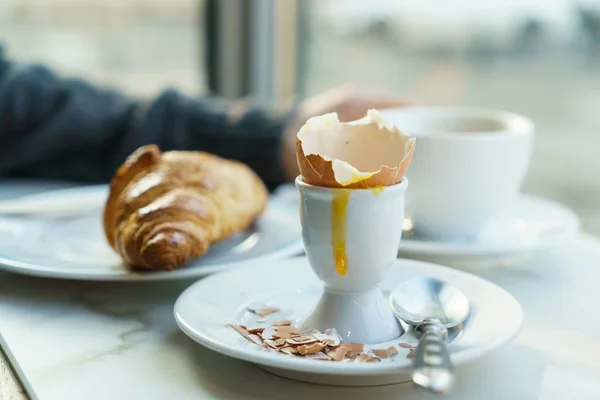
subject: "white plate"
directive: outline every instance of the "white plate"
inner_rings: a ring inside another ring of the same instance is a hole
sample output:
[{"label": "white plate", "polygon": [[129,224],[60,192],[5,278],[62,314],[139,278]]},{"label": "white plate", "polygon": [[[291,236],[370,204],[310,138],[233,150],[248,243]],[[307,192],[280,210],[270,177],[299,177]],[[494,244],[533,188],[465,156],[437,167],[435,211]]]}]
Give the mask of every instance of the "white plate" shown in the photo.
[{"label": "white plate", "polygon": [[404,232],[399,249],[401,255],[415,254],[422,255],[465,257],[505,256],[520,253],[538,250],[560,244],[573,237],[579,231],[579,220],[575,213],[562,205],[536,197],[526,195],[522,195],[510,210],[489,222],[475,241],[469,242],[456,242],[434,241],[413,237],[410,232]]},{"label": "white plate", "polygon": [[[315,304],[321,291],[321,284],[308,265],[305,257],[259,264],[205,278],[186,289],[177,300],[174,308],[175,318],[180,328],[195,341],[215,351],[232,357],[251,362],[277,375],[293,379],[323,384],[357,386],[378,385],[402,382],[410,379],[411,360],[406,358],[407,350],[399,347],[399,354],[392,358],[378,363],[341,363],[311,360],[269,351],[247,341],[226,324],[230,323],[255,325],[255,316],[245,310],[248,304],[258,302],[279,307],[281,311],[268,316],[267,324],[282,319],[293,319],[295,324],[305,316]],[[496,285],[470,274],[433,264],[407,260],[397,260],[383,286],[384,292],[389,293],[393,287],[403,280],[414,276],[432,276],[449,282],[464,291],[472,304],[473,311],[461,335],[448,346],[453,362],[458,365],[478,357],[507,343],[515,337],[522,323],[523,313],[519,304],[510,294]],[[417,343],[411,332],[392,343],[397,344],[401,341]]]},{"label": "white plate", "polygon": [[0,215],[23,215],[34,216],[32,215],[65,216],[74,215],[102,209],[109,194],[109,190],[107,185],[95,185],[91,186],[68,188],[64,188],[53,190],[43,191],[18,197],[0,201]]},{"label": "white plate", "polygon": [[[101,208],[107,192],[104,185],[48,192],[45,204],[41,204],[38,200],[44,200],[44,193],[23,197],[23,204],[32,204],[54,210],[63,215],[64,205],[72,201],[78,215],[60,218],[46,218],[40,215],[32,216],[0,216],[0,270],[30,275],[66,279],[128,281],[163,280],[199,277],[241,266],[248,260],[260,261],[283,258],[302,253],[303,249],[298,211],[273,197],[267,209],[252,228],[212,247],[206,255],[182,268],[167,272],[132,272],[124,266],[119,256],[108,246],[102,230],[101,217]],[[20,200],[10,200],[14,205]]]}]

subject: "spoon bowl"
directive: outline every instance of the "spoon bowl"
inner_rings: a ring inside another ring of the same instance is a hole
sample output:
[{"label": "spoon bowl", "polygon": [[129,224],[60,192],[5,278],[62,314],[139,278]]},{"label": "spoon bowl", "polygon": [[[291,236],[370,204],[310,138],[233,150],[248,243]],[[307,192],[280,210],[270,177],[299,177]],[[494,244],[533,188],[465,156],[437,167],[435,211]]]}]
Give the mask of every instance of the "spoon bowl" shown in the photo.
[{"label": "spoon bowl", "polygon": [[416,326],[422,323],[426,318],[436,319],[447,329],[452,328],[460,324],[467,318],[470,308],[468,299],[460,290],[445,282],[432,278],[413,278],[402,283],[395,288],[390,295],[390,302],[395,314],[408,324]]},{"label": "spoon bowl", "polygon": [[470,310],[469,302],[465,295],[458,289],[447,283],[437,279],[424,277],[426,278],[415,278],[405,281],[396,287],[392,292],[389,299],[393,311],[397,317],[410,325],[414,326],[419,342],[414,355],[412,377],[415,384],[437,394],[444,394],[450,389],[453,383],[453,370],[446,344],[448,329],[456,327],[464,322],[468,317]]}]

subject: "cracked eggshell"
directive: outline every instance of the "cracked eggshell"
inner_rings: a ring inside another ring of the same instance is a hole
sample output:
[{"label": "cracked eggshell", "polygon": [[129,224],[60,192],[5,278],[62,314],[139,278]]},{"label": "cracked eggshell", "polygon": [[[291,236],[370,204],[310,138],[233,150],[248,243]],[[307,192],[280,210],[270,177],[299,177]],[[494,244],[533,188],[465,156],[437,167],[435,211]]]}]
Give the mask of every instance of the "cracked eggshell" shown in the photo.
[{"label": "cracked eggshell", "polygon": [[404,133],[391,123],[384,120],[380,113],[375,110],[369,110],[366,116],[359,120],[346,123],[340,122],[336,113],[327,114],[309,119],[296,136],[296,151],[299,170],[304,182],[316,186],[339,188],[365,188],[394,185],[401,181],[411,161],[415,146],[416,139]]}]

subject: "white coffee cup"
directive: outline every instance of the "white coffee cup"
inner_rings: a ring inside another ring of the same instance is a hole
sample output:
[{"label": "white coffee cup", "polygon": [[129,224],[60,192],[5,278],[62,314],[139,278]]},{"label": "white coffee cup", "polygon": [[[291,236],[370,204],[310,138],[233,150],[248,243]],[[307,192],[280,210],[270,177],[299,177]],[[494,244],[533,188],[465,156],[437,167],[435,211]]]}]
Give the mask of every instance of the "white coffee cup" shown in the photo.
[{"label": "white coffee cup", "polygon": [[436,240],[455,241],[474,240],[483,227],[491,218],[507,209],[516,198],[529,166],[534,140],[534,125],[529,119],[512,113],[491,109],[460,107],[415,107],[382,111],[385,118],[397,125],[401,130],[417,137],[415,152],[407,174],[412,184],[406,195],[406,217],[411,220],[415,235]]}]

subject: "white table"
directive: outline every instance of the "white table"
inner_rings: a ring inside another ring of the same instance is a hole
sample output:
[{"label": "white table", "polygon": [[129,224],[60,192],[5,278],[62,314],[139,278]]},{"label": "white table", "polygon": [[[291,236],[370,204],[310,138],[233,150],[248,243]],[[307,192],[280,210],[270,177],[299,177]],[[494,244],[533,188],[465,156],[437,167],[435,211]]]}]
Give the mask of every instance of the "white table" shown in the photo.
[{"label": "white table", "polygon": [[[29,382],[40,399],[262,399],[420,399],[434,397],[415,390],[411,384],[364,388],[325,387],[297,382],[273,376],[247,363],[228,358],[201,347],[177,330],[171,308],[177,296],[191,281],[172,283],[88,283],[46,280],[1,273],[0,278],[0,330]],[[600,399],[600,241],[581,235],[574,243],[508,267],[481,271],[480,275],[506,288],[522,303],[526,316],[524,327],[513,343],[474,362],[457,368],[458,382],[449,399]],[[6,387],[0,364],[0,397]]]}]

